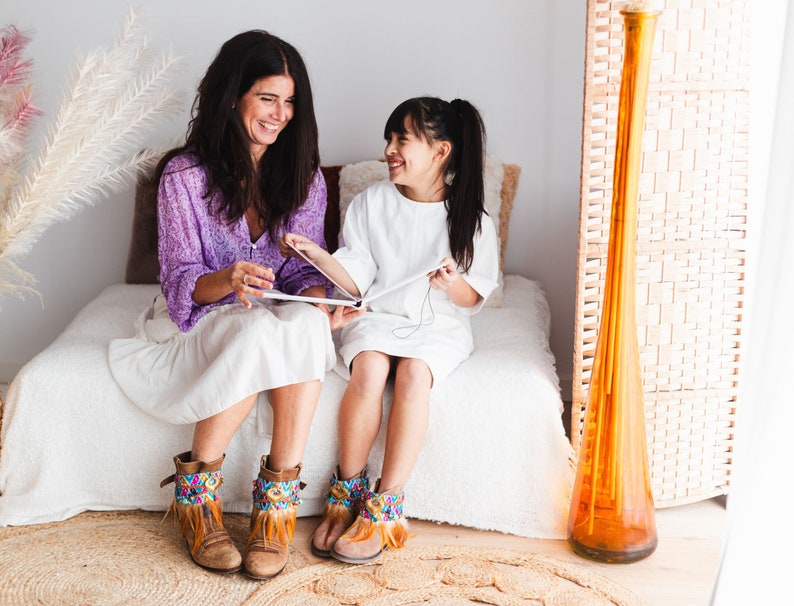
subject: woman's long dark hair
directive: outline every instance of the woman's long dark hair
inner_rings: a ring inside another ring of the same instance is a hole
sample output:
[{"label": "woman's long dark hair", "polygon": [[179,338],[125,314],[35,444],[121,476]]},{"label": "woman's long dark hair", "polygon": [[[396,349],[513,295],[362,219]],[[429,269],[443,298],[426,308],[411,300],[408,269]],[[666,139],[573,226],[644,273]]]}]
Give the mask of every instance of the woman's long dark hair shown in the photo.
[{"label": "woman's long dark hair", "polygon": [[445,203],[447,211],[447,228],[453,260],[467,272],[472,264],[474,249],[474,238],[481,228],[481,217],[485,211],[484,194],[484,171],[485,129],[480,113],[470,102],[458,99],[449,102],[433,97],[419,97],[406,100],[395,108],[387,121],[383,136],[389,141],[392,133],[405,134],[406,117],[414,134],[421,136],[428,142],[445,141],[451,143],[451,151],[444,170],[444,178],[446,185]]},{"label": "woman's long dark hair", "polygon": [[[292,45],[263,30],[252,30],[238,34],[224,43],[199,84],[184,145],[167,153],[157,167],[156,175],[158,182],[166,164],[173,157],[187,150],[194,150],[209,173],[207,197],[219,191],[222,195],[221,212],[226,212],[230,221],[238,220],[250,206],[256,208],[263,224],[273,237],[279,225],[285,225],[290,216],[306,199],[313,178],[319,166],[318,130],[314,112],[312,91],[306,67],[299,53]],[[288,74],[294,81],[294,115],[273,144],[269,145],[256,167],[251,158],[248,134],[233,105],[261,78]]]}]

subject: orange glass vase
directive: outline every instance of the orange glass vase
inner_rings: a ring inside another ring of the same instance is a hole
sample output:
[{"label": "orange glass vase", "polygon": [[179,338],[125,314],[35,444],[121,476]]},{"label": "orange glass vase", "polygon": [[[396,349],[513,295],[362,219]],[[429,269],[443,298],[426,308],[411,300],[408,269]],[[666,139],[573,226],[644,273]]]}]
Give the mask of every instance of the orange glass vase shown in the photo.
[{"label": "orange glass vase", "polygon": [[569,543],[578,554],[603,562],[631,562],[647,557],[657,546],[654,505],[650,482],[647,448],[646,425],[636,326],[636,248],[638,184],[649,69],[657,12],[620,11],[624,18],[625,48],[620,90],[613,190],[605,288],[598,337],[587,399],[581,444],[568,524]]}]

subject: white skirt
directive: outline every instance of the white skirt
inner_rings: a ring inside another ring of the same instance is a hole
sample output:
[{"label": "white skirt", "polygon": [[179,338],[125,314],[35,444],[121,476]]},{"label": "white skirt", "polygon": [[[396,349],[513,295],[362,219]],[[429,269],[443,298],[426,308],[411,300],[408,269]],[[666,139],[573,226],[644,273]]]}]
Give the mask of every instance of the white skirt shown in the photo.
[{"label": "white skirt", "polygon": [[[110,341],[109,362],[112,373],[122,390],[132,402],[156,418],[174,424],[192,423],[211,417],[249,396],[287,385],[322,379],[335,363],[336,357],[327,316],[315,306],[300,302],[255,301],[251,310],[238,302],[210,310],[189,332],[182,333],[169,318],[164,298],[161,294],[137,320],[135,337]],[[272,426],[272,411],[265,398],[260,396],[257,411],[257,425],[262,433],[269,433]]]}]

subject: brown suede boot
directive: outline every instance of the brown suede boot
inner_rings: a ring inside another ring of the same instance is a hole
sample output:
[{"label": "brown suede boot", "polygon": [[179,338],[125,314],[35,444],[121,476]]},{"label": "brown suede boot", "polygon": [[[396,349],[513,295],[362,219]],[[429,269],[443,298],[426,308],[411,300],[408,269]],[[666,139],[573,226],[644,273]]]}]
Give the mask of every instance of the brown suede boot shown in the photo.
[{"label": "brown suede boot", "polygon": [[321,522],[315,530],[311,538],[311,550],[314,555],[326,558],[331,557],[330,551],[335,542],[354,521],[360,507],[361,496],[369,490],[369,481],[365,469],[348,480],[339,480],[340,471],[338,466],[330,481],[329,491],[325,494],[326,502]]},{"label": "brown suede boot", "polygon": [[221,467],[225,455],[211,462],[190,461],[190,451],[174,456],[176,473],[160,482],[162,487],[173,481],[175,485],[175,497],[166,514],[174,511],[181,527],[181,532],[189,547],[192,559],[201,567],[217,572],[230,573],[240,569],[242,558],[223,526],[221,500],[217,492],[223,482]]},{"label": "brown suede boot", "polygon": [[297,509],[300,502],[299,493],[302,486],[299,480],[301,466],[276,472],[268,468],[268,457],[262,456],[259,473],[253,484],[253,505],[251,517],[251,533],[246,546],[244,565],[247,575],[255,579],[269,579],[280,573],[286,565],[296,523]]},{"label": "brown suede boot", "polygon": [[380,493],[378,480],[373,491],[368,491],[362,496],[359,514],[355,521],[336,542],[331,549],[331,555],[336,559],[347,563],[356,564],[370,563],[378,559],[384,549],[397,549],[403,547],[408,538],[407,523],[403,515],[404,492],[400,486]]}]

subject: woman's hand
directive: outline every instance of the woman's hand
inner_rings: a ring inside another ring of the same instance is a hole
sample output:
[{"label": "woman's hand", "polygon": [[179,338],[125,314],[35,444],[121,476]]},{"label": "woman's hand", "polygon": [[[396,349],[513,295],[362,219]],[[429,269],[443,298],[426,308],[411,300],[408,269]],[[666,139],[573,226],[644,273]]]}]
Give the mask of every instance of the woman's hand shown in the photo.
[{"label": "woman's hand", "polygon": [[340,329],[347,325],[351,321],[366,312],[366,307],[359,308],[343,305],[337,305],[332,312],[329,306],[323,303],[319,303],[315,305],[320,309],[325,312],[328,317],[331,331]]},{"label": "woman's hand", "polygon": [[217,302],[233,292],[242,303],[249,309],[252,305],[247,296],[263,297],[262,289],[272,289],[275,276],[272,269],[253,262],[243,261],[237,261],[233,265],[218,271],[202,275],[197,279],[192,296],[193,301],[200,306]]},{"label": "woman's hand", "polygon": [[272,289],[275,275],[272,269],[253,262],[239,261],[230,268],[231,272],[230,279],[232,289],[237,297],[247,308],[251,308],[252,305],[247,296],[263,298],[265,294],[261,291]]}]

